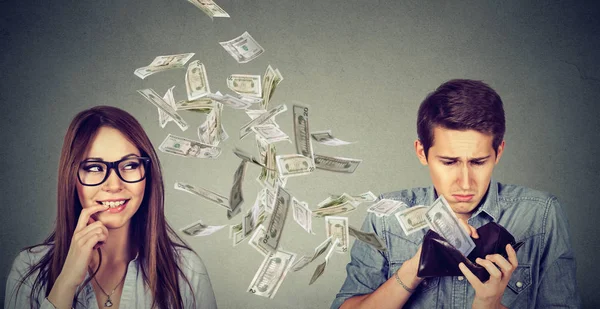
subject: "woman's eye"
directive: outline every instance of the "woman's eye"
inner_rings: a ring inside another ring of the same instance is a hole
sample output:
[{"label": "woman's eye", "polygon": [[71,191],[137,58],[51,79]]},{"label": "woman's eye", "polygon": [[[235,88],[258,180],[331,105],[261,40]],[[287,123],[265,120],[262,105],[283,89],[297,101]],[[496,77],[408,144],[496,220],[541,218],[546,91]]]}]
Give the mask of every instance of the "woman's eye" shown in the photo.
[{"label": "woman's eye", "polygon": [[140,164],[136,162],[132,162],[128,163],[123,166],[123,170],[134,170],[138,168]]},{"label": "woman's eye", "polygon": [[82,168],[87,172],[101,172],[103,171],[103,167],[99,165],[89,165]]}]

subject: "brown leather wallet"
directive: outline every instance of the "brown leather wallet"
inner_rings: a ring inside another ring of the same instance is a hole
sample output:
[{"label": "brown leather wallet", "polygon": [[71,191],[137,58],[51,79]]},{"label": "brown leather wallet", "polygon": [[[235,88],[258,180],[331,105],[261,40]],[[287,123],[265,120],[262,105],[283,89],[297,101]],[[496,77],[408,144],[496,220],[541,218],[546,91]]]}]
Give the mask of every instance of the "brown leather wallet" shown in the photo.
[{"label": "brown leather wallet", "polygon": [[463,262],[483,283],[489,279],[489,273],[484,267],[475,263],[476,258],[484,258],[489,254],[500,254],[507,259],[506,245],[509,244],[517,251],[523,244],[523,242],[516,243],[514,237],[503,227],[494,222],[490,222],[477,229],[479,235],[479,239],[473,239],[476,246],[470,254],[466,257],[458,250],[441,236],[434,231],[430,229],[424,237],[417,275],[422,278],[431,277],[454,276],[461,276],[463,275],[458,266],[459,262]]}]

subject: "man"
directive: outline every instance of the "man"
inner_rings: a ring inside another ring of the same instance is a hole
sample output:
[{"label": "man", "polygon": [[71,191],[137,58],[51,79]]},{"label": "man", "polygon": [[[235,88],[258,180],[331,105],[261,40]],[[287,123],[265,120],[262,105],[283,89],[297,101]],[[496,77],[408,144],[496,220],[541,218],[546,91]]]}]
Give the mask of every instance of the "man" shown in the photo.
[{"label": "man", "polygon": [[581,307],[576,284],[576,265],[568,234],[567,221],[556,198],[549,194],[519,186],[500,184],[492,179],[492,171],[501,158],[504,148],[505,117],[501,99],[496,92],[483,82],[470,80],[451,80],[441,85],[423,101],[419,109],[417,122],[418,138],[414,145],[419,162],[428,167],[433,185],[428,188],[417,188],[384,194],[379,197],[401,201],[409,207],[417,205],[430,205],[442,194],[461,222],[473,238],[479,238],[475,229],[494,221],[508,230],[518,242],[523,240],[524,244],[516,253],[510,245],[506,246],[507,259],[497,253],[475,261],[489,272],[490,278],[483,283],[461,263],[459,267],[464,276],[421,278],[417,276],[422,240],[428,228],[405,236],[395,215],[379,217],[369,213],[361,229],[367,232],[373,232],[383,238],[388,247],[388,251],[379,251],[362,242],[355,242],[351,251],[351,260],[347,267],[347,277],[331,308],[501,308],[505,307],[518,308]]}]

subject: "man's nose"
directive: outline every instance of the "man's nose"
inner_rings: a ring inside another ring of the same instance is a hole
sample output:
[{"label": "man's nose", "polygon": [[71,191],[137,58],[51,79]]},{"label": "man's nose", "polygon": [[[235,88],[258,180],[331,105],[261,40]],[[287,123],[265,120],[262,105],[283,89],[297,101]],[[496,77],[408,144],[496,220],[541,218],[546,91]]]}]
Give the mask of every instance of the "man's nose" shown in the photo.
[{"label": "man's nose", "polygon": [[460,168],[459,174],[459,178],[458,180],[460,188],[465,191],[470,190],[470,169],[467,163]]}]

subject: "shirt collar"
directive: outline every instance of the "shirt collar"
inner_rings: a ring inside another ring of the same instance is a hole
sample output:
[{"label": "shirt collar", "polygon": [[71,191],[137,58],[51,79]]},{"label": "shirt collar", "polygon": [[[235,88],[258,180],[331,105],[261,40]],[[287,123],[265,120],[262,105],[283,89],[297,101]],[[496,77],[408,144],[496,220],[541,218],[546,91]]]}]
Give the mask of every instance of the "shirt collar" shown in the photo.
[{"label": "shirt collar", "polygon": [[[481,205],[475,212],[472,217],[478,216],[481,212],[484,212],[491,217],[493,221],[497,221],[500,212],[498,202],[498,183],[492,178],[489,185],[486,195],[484,197],[483,203],[479,204]],[[437,192],[432,184],[429,188],[428,196],[427,199],[429,203],[429,206],[433,204],[438,197]]]}]

